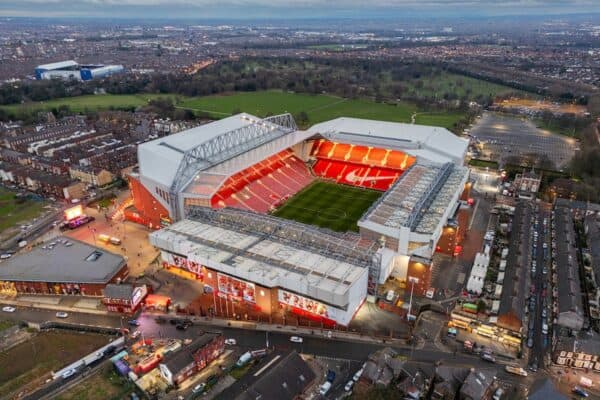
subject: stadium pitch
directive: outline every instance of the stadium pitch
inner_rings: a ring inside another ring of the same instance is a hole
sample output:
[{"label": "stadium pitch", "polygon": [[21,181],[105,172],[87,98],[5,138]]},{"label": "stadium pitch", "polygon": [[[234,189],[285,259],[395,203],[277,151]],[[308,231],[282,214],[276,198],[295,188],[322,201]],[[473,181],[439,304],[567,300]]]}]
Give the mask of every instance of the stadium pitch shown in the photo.
[{"label": "stadium pitch", "polygon": [[273,212],[275,216],[325,228],[340,232],[353,231],[358,231],[357,222],[364,213],[383,193],[377,191],[347,186],[321,181],[315,181],[290,199],[282,206]]}]

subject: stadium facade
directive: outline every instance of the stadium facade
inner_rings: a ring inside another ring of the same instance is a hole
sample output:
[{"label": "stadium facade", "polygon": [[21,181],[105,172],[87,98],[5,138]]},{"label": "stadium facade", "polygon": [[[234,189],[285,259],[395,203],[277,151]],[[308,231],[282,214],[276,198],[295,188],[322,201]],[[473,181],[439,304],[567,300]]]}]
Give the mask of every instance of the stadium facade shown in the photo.
[{"label": "stadium facade", "polygon": [[[150,235],[150,242],[160,249],[164,267],[183,272],[203,282],[207,293],[217,298],[243,303],[266,314],[280,313],[281,309],[329,323],[347,325],[368,295],[376,296],[378,287],[391,276],[407,281],[410,277],[419,278],[415,293],[423,293],[429,286],[429,265],[444,228],[455,217],[468,177],[468,169],[462,165],[468,143],[442,128],[348,118],[339,118],[315,125],[307,130],[299,130],[289,113],[263,119],[247,114],[240,114],[143,144],[138,147],[139,171],[129,177],[134,204],[124,212],[127,218],[160,229]],[[269,214],[317,179],[378,191],[383,194],[358,221],[359,232],[337,232],[275,217]]]},{"label": "stadium facade", "polygon": [[94,79],[97,79],[124,72],[124,67],[121,65],[103,65],[101,64],[87,65],[80,64],[72,60],[67,60],[48,64],[40,65],[35,68],[35,76],[37,80],[48,79],[70,79],[86,81]]}]

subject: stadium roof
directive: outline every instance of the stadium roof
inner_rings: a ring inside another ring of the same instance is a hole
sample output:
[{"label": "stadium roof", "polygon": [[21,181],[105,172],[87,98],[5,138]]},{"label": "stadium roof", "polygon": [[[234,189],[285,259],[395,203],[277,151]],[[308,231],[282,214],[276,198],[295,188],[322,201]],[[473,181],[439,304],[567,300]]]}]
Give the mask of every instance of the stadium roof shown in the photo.
[{"label": "stadium roof", "polygon": [[172,135],[144,143],[138,146],[138,154],[140,174],[149,178],[167,187],[171,185],[185,152],[190,150],[201,144],[226,133],[252,124],[251,120],[258,120],[258,118],[248,114],[243,113],[203,125]]},{"label": "stadium roof", "polygon": [[79,65],[76,61],[72,60],[66,60],[68,61],[64,61],[46,64],[37,66],[36,68],[38,69],[51,70],[55,70],[63,68],[74,67]]},{"label": "stadium roof", "polygon": [[[150,239],[153,245],[176,254],[186,254],[190,260],[239,278],[253,282],[266,287],[280,287],[340,308],[348,306],[348,290],[357,283],[366,287],[368,270],[365,266],[354,264],[340,256],[340,251],[332,245],[331,256],[326,256],[311,249],[307,243],[306,248],[302,248],[299,237],[296,246],[284,242],[276,235],[289,236],[291,242],[293,231],[281,232],[284,228],[269,232],[270,225],[260,223],[262,215],[256,215],[255,234],[242,231],[246,222],[243,218],[244,212],[231,215],[240,217],[238,227],[225,222],[219,225],[218,216],[227,216],[228,211],[213,212],[205,209],[206,214],[213,214],[218,218],[212,221],[203,218],[199,220],[189,219],[180,221],[168,227],[150,234]],[[331,241],[337,241],[337,237]]]},{"label": "stadium roof", "polygon": [[313,134],[306,131],[296,131],[280,137],[254,148],[228,160],[207,169],[198,173],[194,179],[185,188],[184,192],[202,196],[212,196],[219,188],[226,178],[276,154],[288,148],[309,138]]},{"label": "stadium roof", "polygon": [[364,215],[359,222],[359,226],[393,237],[399,237],[401,227],[408,227],[412,231],[420,233],[432,234],[438,228],[448,209],[455,206],[451,199],[461,192],[468,176],[468,168],[447,163],[440,167],[427,166],[416,164],[409,168],[396,182]]},{"label": "stadium roof", "polygon": [[29,252],[15,256],[0,265],[0,281],[7,281],[45,282],[68,283],[92,283],[103,284],[109,282],[125,264],[125,259],[121,256],[70,238],[60,237],[54,240],[56,244],[51,250],[48,246],[39,246]]},{"label": "stadium roof", "polygon": [[449,162],[462,163],[468,147],[468,141],[458,137],[446,129],[439,127],[353,118],[342,117],[314,125],[308,131],[314,133],[318,133],[330,139],[364,145],[371,145],[378,144],[382,146],[398,149],[415,156],[420,157],[435,163],[444,163]]}]

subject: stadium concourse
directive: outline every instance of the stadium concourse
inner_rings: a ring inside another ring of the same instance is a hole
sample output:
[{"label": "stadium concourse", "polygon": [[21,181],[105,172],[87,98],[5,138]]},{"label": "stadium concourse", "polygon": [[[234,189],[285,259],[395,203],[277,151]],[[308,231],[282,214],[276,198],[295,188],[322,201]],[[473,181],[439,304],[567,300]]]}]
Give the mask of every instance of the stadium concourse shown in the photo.
[{"label": "stadium concourse", "polygon": [[204,284],[205,294],[215,298],[211,313],[223,313],[216,300],[240,304],[268,315],[284,313],[311,317],[324,324],[348,325],[365,300],[375,301],[379,295],[378,288],[391,277],[413,284],[416,295],[424,294],[429,285],[431,260],[446,226],[451,225],[455,236],[464,230],[457,215],[464,205],[469,170],[462,165],[468,142],[442,128],[348,118],[340,118],[316,125],[305,131],[299,130],[289,113],[262,119],[248,114],[240,114],[140,145],[138,149],[139,171],[129,177],[134,204],[124,211],[126,218],[159,230],[150,235],[151,243],[160,250],[164,268],[182,272]]}]

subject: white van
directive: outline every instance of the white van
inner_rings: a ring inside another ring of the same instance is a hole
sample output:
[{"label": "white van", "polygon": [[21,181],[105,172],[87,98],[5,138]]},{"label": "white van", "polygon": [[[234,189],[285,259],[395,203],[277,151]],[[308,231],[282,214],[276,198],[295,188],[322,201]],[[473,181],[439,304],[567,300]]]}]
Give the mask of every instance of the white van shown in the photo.
[{"label": "white van", "polygon": [[389,290],[386,295],[386,301],[390,302],[394,300],[395,296],[395,294],[394,290]]},{"label": "white van", "polygon": [[542,326],[542,332],[543,334],[547,334],[548,332],[548,326],[545,322]]}]

